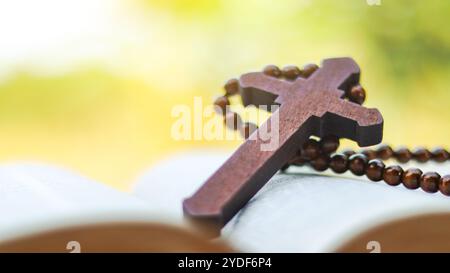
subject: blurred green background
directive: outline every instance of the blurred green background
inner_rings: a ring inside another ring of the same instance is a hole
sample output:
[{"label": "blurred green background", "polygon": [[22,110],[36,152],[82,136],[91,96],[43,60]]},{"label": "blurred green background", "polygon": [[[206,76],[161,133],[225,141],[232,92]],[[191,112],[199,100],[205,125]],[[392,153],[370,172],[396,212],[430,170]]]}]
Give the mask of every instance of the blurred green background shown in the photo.
[{"label": "blurred green background", "polygon": [[362,68],[361,82],[368,92],[367,106],[379,108],[385,119],[384,141],[396,145],[443,145],[448,147],[450,134],[450,31],[448,27],[450,12],[450,1],[381,0],[381,6],[371,6],[364,0],[293,0],[279,1],[257,0],[173,0],[81,0],[77,1],[61,0],[19,0],[0,2],[0,160],[4,162],[30,160],[65,166],[122,190],[128,190],[134,179],[148,167],[176,152],[198,147],[235,148],[240,141],[175,141],[169,136],[173,120],[170,113],[173,106],[179,104],[192,105],[194,96],[202,96],[208,102],[221,93],[224,80],[272,63],[279,65],[318,62],[325,57],[352,56]]}]

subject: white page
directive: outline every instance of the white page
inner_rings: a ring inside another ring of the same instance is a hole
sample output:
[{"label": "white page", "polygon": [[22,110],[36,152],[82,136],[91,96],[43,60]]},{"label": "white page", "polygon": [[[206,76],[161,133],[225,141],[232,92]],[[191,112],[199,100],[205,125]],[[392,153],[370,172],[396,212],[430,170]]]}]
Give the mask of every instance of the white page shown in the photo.
[{"label": "white page", "polygon": [[118,221],[151,221],[164,219],[144,202],[126,193],[121,192],[58,167],[32,164],[10,164],[0,166],[0,241],[54,228],[72,226],[91,223]]},{"label": "white page", "polygon": [[[359,178],[350,174],[334,176],[332,172],[301,174],[309,171],[307,168],[294,168],[288,170],[297,174],[278,174],[231,220],[223,230],[223,237],[238,249],[245,251],[280,252],[290,251],[294,252],[331,251],[357,233],[393,219],[429,212],[450,211],[450,199],[440,194],[428,194],[418,190],[412,191],[401,186],[393,187],[381,182],[372,182],[365,178]],[[135,194],[163,212],[182,220],[182,200],[192,194],[228,158],[229,154],[210,151],[197,151],[190,153],[183,153],[161,163],[150,170],[139,180],[135,188]],[[419,166],[427,171],[439,167],[440,171],[449,170],[447,164]]]}]

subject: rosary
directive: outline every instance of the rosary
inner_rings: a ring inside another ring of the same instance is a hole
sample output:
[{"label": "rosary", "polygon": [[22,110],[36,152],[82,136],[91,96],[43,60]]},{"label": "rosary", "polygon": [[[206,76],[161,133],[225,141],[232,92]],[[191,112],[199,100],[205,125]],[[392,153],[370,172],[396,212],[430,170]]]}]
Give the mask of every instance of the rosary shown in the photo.
[{"label": "rosary", "polygon": [[[444,162],[450,159],[450,153],[443,148],[436,148],[431,151],[421,147],[412,151],[404,147],[393,150],[390,146],[383,144],[374,149],[364,149],[358,153],[352,150],[338,151],[340,137],[354,140],[361,146],[369,146],[379,144],[382,138],[383,119],[378,110],[362,107],[367,93],[359,83],[360,67],[350,58],[324,59],[321,67],[314,64],[307,64],[301,69],[295,66],[287,66],[281,69],[274,65],[267,65],[262,72],[246,73],[238,79],[231,79],[224,85],[225,95],[216,99],[214,103],[221,113],[228,128],[239,131],[246,140],[238,149],[202,186],[192,197],[184,200],[183,207],[185,216],[196,224],[206,225],[212,228],[216,234],[256,193],[278,170],[284,171],[292,165],[299,166],[308,165],[317,171],[324,171],[329,168],[334,172],[340,174],[348,171],[357,176],[364,176],[373,181],[384,181],[389,185],[395,186],[402,184],[409,189],[421,188],[424,192],[433,193],[439,192],[450,197],[450,175],[441,176],[436,172],[423,172],[417,168],[404,169],[398,165],[385,166],[383,160],[394,159],[403,164],[411,160],[423,163],[432,160],[436,162]],[[270,129],[270,119],[258,128],[256,124],[244,122],[238,114],[227,109],[230,104],[229,97],[240,93],[244,106],[253,105],[281,105],[277,110],[279,117],[279,144],[275,150],[263,151],[259,148],[263,141],[259,139],[250,139],[251,135],[262,129]],[[320,137],[320,141],[309,137],[313,135]]]}]

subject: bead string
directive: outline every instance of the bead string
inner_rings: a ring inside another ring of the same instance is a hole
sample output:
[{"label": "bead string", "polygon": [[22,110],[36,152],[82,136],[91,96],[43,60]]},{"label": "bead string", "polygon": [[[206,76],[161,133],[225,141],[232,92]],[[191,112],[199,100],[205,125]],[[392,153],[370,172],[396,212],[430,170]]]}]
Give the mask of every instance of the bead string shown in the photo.
[{"label": "bead string", "polygon": [[[402,184],[409,189],[416,189],[420,187],[424,192],[433,193],[439,191],[446,196],[450,196],[450,175],[441,176],[436,172],[429,172],[423,173],[419,168],[410,168],[405,170],[399,165],[384,166],[383,160],[394,159],[401,163],[405,163],[412,160],[422,163],[432,160],[441,163],[450,160],[450,153],[440,146],[431,151],[420,146],[412,151],[405,147],[400,147],[394,150],[389,145],[383,144],[374,149],[365,149],[358,153],[350,149],[335,153],[340,146],[339,137],[328,135],[318,141],[312,138],[308,139],[289,162],[280,170],[284,171],[292,165],[299,166],[308,165],[317,171],[324,171],[330,169],[336,173],[341,174],[349,170],[355,175],[360,176],[366,175],[371,180],[377,182],[383,180],[389,185],[395,186]],[[246,139],[259,127],[255,124],[250,122],[243,122],[238,113],[230,111],[226,108],[230,103],[228,98],[239,93],[239,80],[231,79],[224,84],[225,95],[218,98],[214,102],[224,117],[224,122],[229,129],[239,130],[242,136]],[[287,66],[281,69],[274,65],[268,65],[263,69],[263,73],[269,76],[291,81],[300,77],[306,79],[319,68],[316,64],[307,64],[301,69],[295,66]],[[366,97],[366,93],[363,87],[358,84],[345,91],[344,98],[355,103],[362,105]]]}]

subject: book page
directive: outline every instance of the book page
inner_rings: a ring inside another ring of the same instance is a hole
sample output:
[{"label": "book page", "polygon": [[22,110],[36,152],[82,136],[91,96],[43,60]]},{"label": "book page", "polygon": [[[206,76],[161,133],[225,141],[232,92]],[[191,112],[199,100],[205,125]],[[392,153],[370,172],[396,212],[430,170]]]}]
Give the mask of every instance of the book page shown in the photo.
[{"label": "book page", "polygon": [[[306,167],[291,167],[286,174],[276,174],[226,226],[222,231],[222,237],[237,249],[244,251],[271,252],[312,252],[333,251],[341,244],[367,229],[395,219],[433,212],[450,212],[450,199],[438,193],[429,194],[419,190],[409,190],[400,185],[395,187],[389,186],[383,182],[373,182],[363,177],[357,177],[350,174],[337,175],[329,171],[318,173]],[[162,163],[151,170],[140,179],[135,188],[135,194],[148,202],[162,212],[173,215],[182,221],[182,200],[190,195],[228,158],[229,154],[210,151],[197,152],[178,155]],[[436,165],[419,165],[425,170],[438,169]],[[448,167],[440,163],[439,170],[444,174]]]},{"label": "book page", "polygon": [[112,221],[145,221],[160,220],[165,219],[153,210],[144,202],[126,193],[121,192],[61,168],[34,164],[11,164],[0,166],[0,242],[19,236],[61,227],[81,225],[87,223],[96,223]]}]

